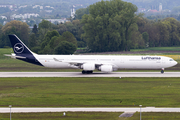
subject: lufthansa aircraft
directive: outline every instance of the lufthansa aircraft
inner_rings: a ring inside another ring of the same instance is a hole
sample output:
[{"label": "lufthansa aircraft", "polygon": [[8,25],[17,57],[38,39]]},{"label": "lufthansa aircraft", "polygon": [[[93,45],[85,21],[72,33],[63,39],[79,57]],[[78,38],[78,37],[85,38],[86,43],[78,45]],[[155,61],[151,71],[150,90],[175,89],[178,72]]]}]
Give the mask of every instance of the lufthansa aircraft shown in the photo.
[{"label": "lufthansa aircraft", "polygon": [[83,74],[92,73],[96,69],[103,72],[110,72],[115,71],[119,69],[161,69],[161,73],[164,73],[164,69],[170,67],[171,67],[177,64],[178,63],[171,58],[162,56],[120,56],[122,55],[117,56],[113,55],[114,56],[106,55],[39,55],[32,52],[16,35],[9,35],[9,38],[11,42],[14,52],[14,53],[10,55],[5,55],[7,56],[27,62],[38,65],[51,68],[76,68],[83,69],[82,72]]}]

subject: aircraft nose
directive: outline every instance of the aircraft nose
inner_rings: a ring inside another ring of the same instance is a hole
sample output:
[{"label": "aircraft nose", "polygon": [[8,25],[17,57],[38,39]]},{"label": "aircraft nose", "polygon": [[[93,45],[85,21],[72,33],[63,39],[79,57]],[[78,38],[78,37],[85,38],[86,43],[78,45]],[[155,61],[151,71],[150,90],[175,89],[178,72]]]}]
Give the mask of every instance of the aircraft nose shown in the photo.
[{"label": "aircraft nose", "polygon": [[175,61],[174,60],[174,65],[177,65],[179,63]]}]

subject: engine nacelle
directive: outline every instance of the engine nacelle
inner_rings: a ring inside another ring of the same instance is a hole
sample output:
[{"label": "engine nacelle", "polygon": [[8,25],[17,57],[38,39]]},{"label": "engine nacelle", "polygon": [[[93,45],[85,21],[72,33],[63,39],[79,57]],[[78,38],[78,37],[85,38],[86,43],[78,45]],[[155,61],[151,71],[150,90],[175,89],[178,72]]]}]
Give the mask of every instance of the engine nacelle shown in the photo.
[{"label": "engine nacelle", "polygon": [[82,69],[86,71],[91,71],[95,70],[95,64],[84,64],[81,66],[81,70]]},{"label": "engine nacelle", "polygon": [[112,65],[103,65],[99,67],[99,71],[100,70],[103,72],[112,72],[113,70],[113,69]]}]

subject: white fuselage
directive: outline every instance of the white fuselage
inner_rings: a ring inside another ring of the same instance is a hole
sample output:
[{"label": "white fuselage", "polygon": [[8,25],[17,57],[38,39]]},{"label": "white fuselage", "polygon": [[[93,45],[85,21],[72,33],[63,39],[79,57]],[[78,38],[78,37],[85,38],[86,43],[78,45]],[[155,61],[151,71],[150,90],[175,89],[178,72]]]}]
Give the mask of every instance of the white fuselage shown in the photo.
[{"label": "white fuselage", "polygon": [[[35,55],[36,58],[43,66],[51,68],[69,68],[76,67],[69,63],[81,63],[85,64],[88,63],[97,64],[108,65],[112,65],[114,70],[117,69],[159,69],[171,67],[177,64],[178,63],[171,58],[162,56],[130,56],[112,55]],[[57,61],[53,60],[55,59],[59,60]],[[61,62],[58,62],[59,61]]]}]

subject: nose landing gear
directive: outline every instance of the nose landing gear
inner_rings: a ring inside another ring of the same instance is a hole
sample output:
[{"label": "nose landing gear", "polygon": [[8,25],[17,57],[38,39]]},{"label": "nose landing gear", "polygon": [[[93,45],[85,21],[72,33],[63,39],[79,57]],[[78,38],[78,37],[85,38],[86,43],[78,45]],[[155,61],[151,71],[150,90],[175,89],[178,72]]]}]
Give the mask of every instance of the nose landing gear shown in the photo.
[{"label": "nose landing gear", "polygon": [[164,68],[162,68],[161,72],[163,75],[164,71]]}]

